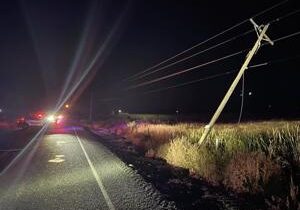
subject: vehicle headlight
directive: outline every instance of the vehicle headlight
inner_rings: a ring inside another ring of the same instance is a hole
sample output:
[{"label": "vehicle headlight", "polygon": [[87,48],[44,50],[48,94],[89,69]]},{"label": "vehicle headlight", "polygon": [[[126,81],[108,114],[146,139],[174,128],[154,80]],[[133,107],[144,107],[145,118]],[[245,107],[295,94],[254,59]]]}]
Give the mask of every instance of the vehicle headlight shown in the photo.
[{"label": "vehicle headlight", "polygon": [[50,115],[48,116],[47,117],[47,121],[50,122],[55,122],[55,116],[54,115]]}]

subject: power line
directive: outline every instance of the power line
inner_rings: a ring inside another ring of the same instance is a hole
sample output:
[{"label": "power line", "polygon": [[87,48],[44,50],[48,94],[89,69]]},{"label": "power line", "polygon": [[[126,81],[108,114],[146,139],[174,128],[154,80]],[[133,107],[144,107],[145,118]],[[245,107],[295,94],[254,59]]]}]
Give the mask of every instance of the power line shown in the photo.
[{"label": "power line", "polygon": [[[206,43],[226,33],[227,32],[232,30],[240,26],[245,23],[250,19],[248,18],[234,25],[215,35],[193,46],[173,56],[169,58],[164,60],[161,62],[153,66],[135,74],[124,79],[126,81],[136,77],[157,67],[189,51]],[[251,17],[252,19],[261,15],[279,6],[288,2],[288,0],[284,0],[256,14]]]},{"label": "power line", "polygon": [[189,56],[179,60],[173,63],[171,63],[167,65],[149,72],[141,75],[129,81],[134,81],[145,77],[149,75],[157,72],[167,68],[181,62],[189,59],[196,56],[208,51],[225,44],[237,39],[246,35],[254,31],[254,28],[243,33],[231,38],[224,41],[213,46],[196,53],[193,54]]},{"label": "power line", "polygon": [[292,37],[296,36],[300,34],[300,31],[296,31],[298,32],[295,32],[291,34],[289,34],[285,36],[278,38],[272,41],[274,42],[278,42]]},{"label": "power line", "polygon": [[271,10],[272,10],[277,7],[288,2],[288,0],[284,0],[286,1],[282,1],[264,10],[258,13],[251,17],[253,19]]},{"label": "power line", "polygon": [[[212,75],[194,80],[189,81],[175,85],[165,87],[139,93],[136,95],[144,95],[159,92],[171,89],[187,86],[189,85],[198,83],[202,81],[215,79],[216,78],[224,77],[225,76],[230,75],[237,72],[239,70],[231,70],[233,71],[229,71],[217,74]],[[254,64],[248,67],[248,69],[252,69],[256,70],[256,68],[262,67],[264,66],[271,65],[275,63],[283,62],[300,58],[300,54],[298,54],[296,55],[284,58],[271,60],[257,64]],[[108,102],[122,99],[122,97],[115,97],[111,98],[103,98],[99,100],[103,102]]]},{"label": "power line", "polygon": [[242,116],[243,112],[244,102],[244,98],[245,90],[244,92],[245,86],[245,72],[242,77],[242,81],[241,94],[241,100],[240,111],[238,121],[238,125],[241,121]]},{"label": "power line", "polygon": [[[209,80],[221,77],[232,74],[237,72],[237,70],[231,70],[233,71],[229,71],[222,73],[216,74],[202,78],[182,83],[175,85],[170,86],[152,90],[144,92],[144,93],[141,94],[146,94],[158,92],[171,89],[185,86],[197,83],[202,81]],[[247,68],[249,69],[253,69],[265,66],[275,64],[273,63],[284,62],[289,60],[293,60],[300,57],[300,53],[296,55],[285,58],[273,60],[268,61],[257,64],[252,65]]]},{"label": "power line", "polygon": [[[136,88],[147,85],[164,80],[181,74],[191,71],[195,69],[198,69],[205,66],[230,58],[243,53],[244,52],[248,50],[248,48],[243,50],[230,54],[220,58],[207,62],[193,67],[179,71],[178,71],[174,73],[163,76],[152,80],[143,82],[139,84],[132,86],[131,86],[125,90],[128,90],[134,89]],[[298,31],[293,33],[273,40],[274,43],[277,42],[290,38],[291,38],[295,36],[300,35],[300,31]],[[270,44],[266,42],[261,45],[262,46]]]},{"label": "power line", "polygon": [[[145,72],[145,73],[135,77],[136,78],[133,78],[129,81],[134,81],[155,73],[162,70],[179,63],[206,52],[216,48],[230,42],[235,40],[248,34],[254,31],[254,29],[252,29],[240,34],[235,36],[222,42],[212,46],[199,52],[193,54],[189,56],[179,60],[171,63],[165,66],[163,66],[157,69],[155,69],[152,71]],[[272,20],[267,23],[271,24],[271,23],[273,24],[278,22],[288,17],[296,14],[300,12],[300,9],[298,9]]]},{"label": "power line", "polygon": [[201,64],[193,67],[178,71],[174,73],[157,78],[152,80],[143,82],[139,84],[132,86],[126,89],[127,90],[135,89],[136,88],[154,83],[160,81],[185,73],[211,64],[216,63],[223,60],[239,55],[247,51],[249,48],[236,52],[225,56],[224,56],[220,58],[215,59],[211,61],[204,63]]},{"label": "power line", "polygon": [[[263,64],[268,65],[275,63],[283,62],[291,60],[293,60],[300,57],[300,54],[297,54],[297,55],[284,58],[274,60],[263,63],[261,65]],[[255,67],[260,64],[256,64],[258,65],[252,65],[252,67]]]},{"label": "power line", "polygon": [[[229,75],[235,72],[236,72],[236,70],[234,71],[230,71],[206,77],[195,80],[190,81],[176,85],[171,86],[157,89],[152,90],[137,94],[138,95],[143,95],[158,92],[165,90],[176,88],[180,87],[185,86],[196,83],[201,81],[208,80],[216,78],[226,76],[224,75]],[[106,102],[108,101],[121,100],[122,97],[116,97],[112,98],[107,98],[101,99],[101,101]]]},{"label": "power line", "polygon": [[229,71],[222,73],[217,74],[210,76],[209,76],[202,78],[190,81],[175,85],[167,87],[157,89],[148,91],[146,92],[143,93],[145,94],[159,92],[163,90],[165,90],[181,87],[196,83],[200,82],[201,81],[209,80],[221,77],[232,74],[232,73],[236,72],[236,70],[234,71]]},{"label": "power line", "polygon": [[296,14],[300,12],[300,9],[296,9],[298,10],[295,10],[282,16],[275,19],[269,22],[271,24],[276,23],[274,22],[278,22],[288,17]]}]

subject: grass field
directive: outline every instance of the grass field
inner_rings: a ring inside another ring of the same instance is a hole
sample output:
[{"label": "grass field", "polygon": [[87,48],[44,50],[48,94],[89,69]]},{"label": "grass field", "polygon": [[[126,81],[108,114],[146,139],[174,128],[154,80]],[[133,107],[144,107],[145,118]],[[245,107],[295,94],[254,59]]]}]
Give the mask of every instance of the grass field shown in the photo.
[{"label": "grass field", "polygon": [[222,185],[229,189],[239,193],[262,194],[273,198],[270,205],[274,208],[292,207],[298,206],[299,195],[298,190],[300,171],[300,121],[281,121],[251,122],[239,124],[218,124],[212,131],[207,140],[206,144],[200,146],[197,144],[203,132],[204,124],[190,123],[169,124],[165,123],[148,123],[144,121],[127,121],[126,123],[113,127],[113,131],[130,139],[133,143],[144,149],[147,156],[163,158],[169,163],[173,165],[189,169],[191,175],[201,178],[215,185]]}]

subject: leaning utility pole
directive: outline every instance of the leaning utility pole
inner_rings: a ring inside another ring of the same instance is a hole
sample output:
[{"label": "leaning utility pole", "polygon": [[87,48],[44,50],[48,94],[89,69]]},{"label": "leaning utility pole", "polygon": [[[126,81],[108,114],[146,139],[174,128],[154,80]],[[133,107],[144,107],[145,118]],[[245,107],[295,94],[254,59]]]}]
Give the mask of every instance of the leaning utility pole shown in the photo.
[{"label": "leaning utility pole", "polygon": [[198,143],[200,145],[205,141],[209,133],[220,115],[229,99],[236,87],[241,78],[245,71],[248,67],[248,65],[254,55],[257,52],[261,45],[261,41],[263,40],[267,41],[272,45],[274,44],[266,34],[266,32],[270,24],[258,26],[254,21],[253,19],[250,19],[250,22],[253,24],[258,37],[258,38],[253,47],[249,52],[247,56],[245,61],[236,77],[227,92],[216,111],[215,112],[209,123],[205,127],[204,133],[202,134],[201,138]]}]

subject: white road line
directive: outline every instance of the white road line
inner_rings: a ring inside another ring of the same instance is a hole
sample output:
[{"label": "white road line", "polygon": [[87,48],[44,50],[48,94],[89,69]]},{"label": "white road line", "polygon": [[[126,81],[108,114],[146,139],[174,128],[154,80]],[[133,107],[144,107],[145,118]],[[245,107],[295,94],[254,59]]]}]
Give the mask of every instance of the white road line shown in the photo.
[{"label": "white road line", "polygon": [[96,170],[87,153],[77,133],[75,128],[73,128],[75,135],[81,147],[89,165],[96,180],[101,191],[108,206],[110,210],[115,210],[115,208],[104,186],[99,176],[96,171]]}]

